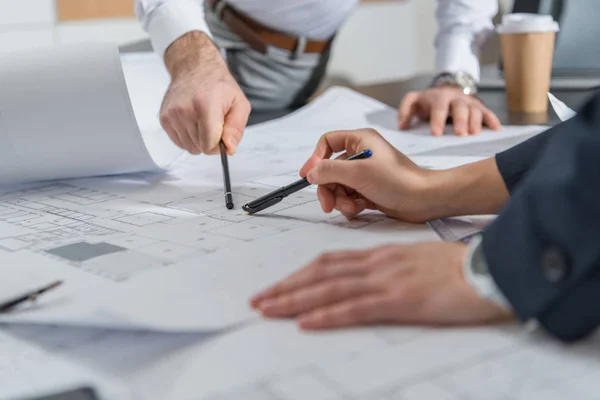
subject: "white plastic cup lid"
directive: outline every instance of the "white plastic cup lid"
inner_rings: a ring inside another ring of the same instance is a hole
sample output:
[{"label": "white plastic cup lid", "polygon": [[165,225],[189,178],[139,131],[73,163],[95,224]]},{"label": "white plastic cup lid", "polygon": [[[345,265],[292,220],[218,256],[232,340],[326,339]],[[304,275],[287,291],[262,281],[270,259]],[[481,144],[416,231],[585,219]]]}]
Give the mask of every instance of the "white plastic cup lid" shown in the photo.
[{"label": "white plastic cup lid", "polygon": [[556,32],[559,31],[559,24],[555,21],[551,15],[532,14],[524,13],[515,13],[513,14],[507,14],[503,16],[501,24],[497,26],[497,32],[501,34],[520,33]]}]

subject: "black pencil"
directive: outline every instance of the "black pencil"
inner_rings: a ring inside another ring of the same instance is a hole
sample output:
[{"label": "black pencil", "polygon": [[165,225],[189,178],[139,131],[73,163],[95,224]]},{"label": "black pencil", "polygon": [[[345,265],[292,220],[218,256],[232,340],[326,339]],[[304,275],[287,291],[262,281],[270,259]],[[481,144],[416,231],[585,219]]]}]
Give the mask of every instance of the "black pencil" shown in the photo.
[{"label": "black pencil", "polygon": [[32,291],[20,296],[0,304],[0,313],[8,312],[19,305],[28,301],[34,301],[41,295],[47,292],[56,288],[62,284],[62,281],[57,281],[47,286],[37,290]]},{"label": "black pencil", "polygon": [[230,176],[228,162],[228,157],[226,151],[226,147],[223,141],[221,139],[220,146],[220,150],[221,158],[223,173],[224,186],[226,207],[230,210],[234,208],[233,197],[232,197]]}]

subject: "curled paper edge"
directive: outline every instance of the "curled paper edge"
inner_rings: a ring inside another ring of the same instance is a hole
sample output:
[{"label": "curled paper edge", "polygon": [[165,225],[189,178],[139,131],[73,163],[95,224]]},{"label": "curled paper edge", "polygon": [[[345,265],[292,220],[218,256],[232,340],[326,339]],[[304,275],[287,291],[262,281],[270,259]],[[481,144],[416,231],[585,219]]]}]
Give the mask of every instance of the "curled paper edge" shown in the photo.
[{"label": "curled paper edge", "polygon": [[571,109],[563,102],[550,93],[548,93],[548,97],[553,108],[559,119],[563,121],[567,120],[575,116],[577,113]]}]

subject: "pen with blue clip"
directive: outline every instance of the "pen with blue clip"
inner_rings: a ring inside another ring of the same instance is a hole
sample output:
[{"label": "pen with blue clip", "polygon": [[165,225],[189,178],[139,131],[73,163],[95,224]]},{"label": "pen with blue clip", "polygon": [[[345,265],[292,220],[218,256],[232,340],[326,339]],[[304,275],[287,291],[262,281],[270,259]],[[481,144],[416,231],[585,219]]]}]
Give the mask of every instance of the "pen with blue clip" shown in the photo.
[{"label": "pen with blue clip", "polygon": [[[277,204],[283,200],[284,198],[312,185],[304,178],[291,184],[276,190],[248,203],[241,208],[249,214],[254,214]],[[366,159],[372,156],[372,150],[364,150],[349,157],[345,160],[348,161]]]}]

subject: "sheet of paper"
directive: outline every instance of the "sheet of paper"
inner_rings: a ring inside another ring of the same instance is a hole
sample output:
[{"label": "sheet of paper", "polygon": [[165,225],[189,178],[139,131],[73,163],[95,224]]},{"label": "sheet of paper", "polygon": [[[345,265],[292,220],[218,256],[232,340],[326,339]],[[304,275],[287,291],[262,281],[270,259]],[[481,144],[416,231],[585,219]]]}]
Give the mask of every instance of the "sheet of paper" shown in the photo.
[{"label": "sheet of paper", "polygon": [[438,170],[455,168],[461,166],[483,160],[487,157],[467,156],[431,156],[415,155],[410,157],[411,160],[422,168]]},{"label": "sheet of paper", "polygon": [[576,112],[571,109],[563,102],[550,93],[548,93],[549,100],[554,110],[561,121],[564,121],[573,117],[576,115]]},{"label": "sheet of paper", "polygon": [[[300,268],[325,251],[368,248],[391,243],[405,243],[436,240],[438,236],[424,225],[413,225],[385,219],[364,217],[348,222],[342,217],[335,217],[325,223],[307,224],[281,233],[279,223],[306,217],[301,207],[294,207],[275,214],[249,219],[217,231],[227,231],[240,237],[263,236],[262,240],[254,240],[236,246],[234,251],[216,253],[201,259],[193,258],[168,268],[144,274],[134,281],[124,283],[113,293],[112,300],[126,320],[135,320],[143,326],[154,326],[160,320],[160,327],[175,331],[197,330],[199,326],[212,329],[217,329],[257,319],[257,314],[247,306],[249,298],[260,290]],[[314,211],[307,211],[307,216],[314,215]]]},{"label": "sheet of paper", "polygon": [[[303,333],[290,321],[260,321],[215,337],[204,337],[191,334],[170,334],[147,332],[126,332],[58,327],[14,326],[6,327],[6,333],[75,365],[86,371],[94,371],[98,377],[91,381],[99,387],[123,385],[134,398],[148,400],[230,400],[245,399],[288,400],[305,399],[326,400],[467,399],[509,399],[526,400],[544,398],[594,400],[600,388],[600,372],[599,335],[572,346],[564,346],[549,339],[539,332],[527,332],[515,326],[447,329],[399,327],[377,327],[317,333]],[[8,375],[14,380],[23,379],[27,371],[17,370]]]},{"label": "sheet of paper", "polygon": [[158,117],[162,101],[170,82],[170,77],[164,63],[159,55],[153,52],[138,52],[121,54],[120,57],[124,76],[135,116],[142,133],[146,131],[151,131],[160,127],[160,123]]},{"label": "sheet of paper", "polygon": [[[107,399],[114,399],[133,400],[132,392],[124,385],[111,379],[101,372],[90,369],[81,364],[68,360],[63,347],[46,347],[47,343],[35,343],[0,330],[0,400],[9,400],[31,398],[72,389],[89,385],[96,387],[100,396]],[[75,336],[66,334],[61,337],[62,342],[60,346],[69,344],[68,339]],[[46,333],[50,332],[46,328]]]},{"label": "sheet of paper", "polygon": [[498,135],[492,140],[482,142],[468,143],[447,146],[417,153],[413,156],[418,156],[424,159],[430,157],[433,159],[440,157],[453,157],[484,158],[493,157],[497,154],[522,142],[534,136],[547,129],[546,127],[532,127],[526,126],[524,127],[506,127],[503,129],[515,132],[515,136],[505,135]]},{"label": "sheet of paper", "polygon": [[[42,251],[55,260],[63,259],[68,265],[54,264],[37,255],[31,256],[29,277],[43,268],[46,272],[36,279],[36,284],[63,278],[68,291],[58,290],[40,299],[38,306],[0,317],[0,321],[62,324],[178,332],[193,331],[211,332],[256,319],[256,315],[247,305],[248,298],[257,291],[307,263],[324,251],[345,248],[362,248],[391,243],[402,243],[426,240],[437,240],[437,236],[426,225],[412,225],[389,219],[378,213],[367,214],[349,222],[339,214],[327,215],[322,213],[313,192],[292,199],[297,205],[286,203],[283,208],[258,217],[249,217],[236,210],[231,214],[220,209],[202,210],[213,216],[198,217],[185,224],[149,226],[136,236],[116,237],[115,241],[103,239],[95,243],[98,251],[113,250],[109,255],[93,253],[95,249],[82,240],[66,246],[52,247]],[[5,257],[8,273],[18,273],[18,267],[11,268],[10,257]],[[223,200],[221,191],[208,198],[211,203]],[[131,265],[141,255],[143,261],[159,261],[154,263]],[[8,280],[7,286],[23,288],[24,277],[19,285]],[[189,204],[195,207],[203,207],[200,199]],[[291,260],[282,264],[281,259]]]},{"label": "sheet of paper", "polygon": [[487,216],[454,217],[441,219],[430,221],[427,224],[430,228],[436,232],[440,239],[453,242],[460,241],[470,241],[474,235],[481,233],[489,225],[495,220],[496,216],[492,215]]},{"label": "sheet of paper", "polygon": [[[86,43],[12,54],[5,56],[0,64],[0,134],[2,141],[0,148],[0,185],[25,182],[128,173],[158,169],[143,141],[132,110],[116,46],[108,44],[92,44]],[[152,149],[163,152],[159,146],[153,145]]]},{"label": "sheet of paper", "polygon": [[[260,157],[276,148],[278,152],[310,154],[314,148],[314,145],[323,133],[334,130],[365,128],[374,128],[399,149],[409,155],[424,153],[440,149],[479,146],[484,148],[488,144],[488,151],[485,155],[479,150],[472,150],[470,154],[447,154],[453,155],[486,157],[489,151],[491,145],[493,151],[501,151],[548,128],[540,126],[507,126],[499,131],[484,129],[483,134],[464,137],[453,135],[450,125],[443,137],[433,137],[427,124],[421,124],[408,131],[399,131],[397,127],[397,114],[396,110],[373,99],[345,88],[336,87],[331,89],[299,111],[286,117],[251,128],[247,130],[239,155]],[[507,142],[495,143],[500,140]]]},{"label": "sheet of paper", "polygon": [[162,167],[167,167],[175,160],[185,153],[172,142],[161,126],[158,117],[164,95],[170,82],[170,77],[160,57],[155,52],[126,53],[120,56],[124,76],[132,106],[138,126],[147,149],[156,164]]}]

